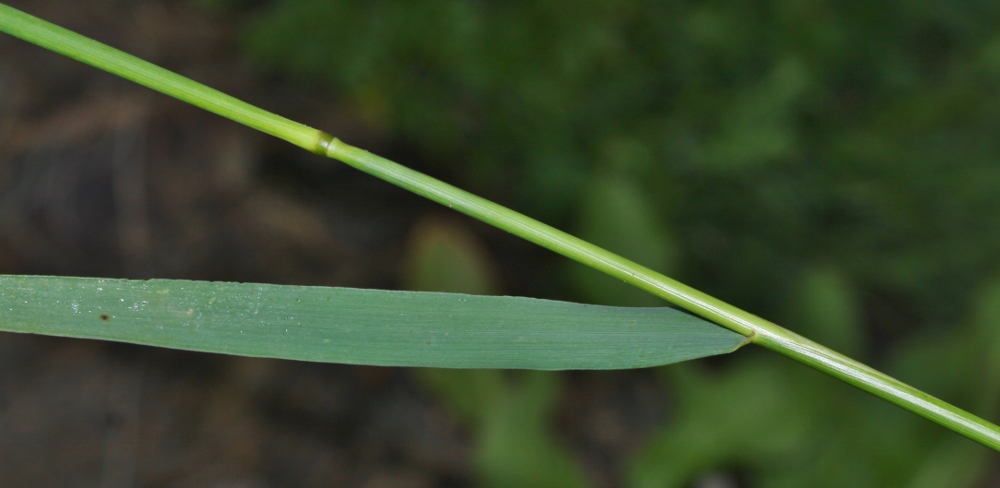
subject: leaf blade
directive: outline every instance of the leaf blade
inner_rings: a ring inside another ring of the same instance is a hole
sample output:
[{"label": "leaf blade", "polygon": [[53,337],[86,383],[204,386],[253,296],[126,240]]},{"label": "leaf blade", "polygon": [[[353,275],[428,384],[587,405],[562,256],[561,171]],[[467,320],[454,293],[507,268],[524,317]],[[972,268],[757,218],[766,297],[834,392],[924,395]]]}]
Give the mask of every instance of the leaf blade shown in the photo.
[{"label": "leaf blade", "polygon": [[340,288],[171,280],[130,280],[31,276],[1,276],[0,283],[0,330],[92,339],[109,340],[196,351],[298,360],[388,366],[416,366],[462,368],[570,369],[621,369],[654,366],[730,352],[744,343],[744,336],[670,308],[608,307],[526,298]]}]

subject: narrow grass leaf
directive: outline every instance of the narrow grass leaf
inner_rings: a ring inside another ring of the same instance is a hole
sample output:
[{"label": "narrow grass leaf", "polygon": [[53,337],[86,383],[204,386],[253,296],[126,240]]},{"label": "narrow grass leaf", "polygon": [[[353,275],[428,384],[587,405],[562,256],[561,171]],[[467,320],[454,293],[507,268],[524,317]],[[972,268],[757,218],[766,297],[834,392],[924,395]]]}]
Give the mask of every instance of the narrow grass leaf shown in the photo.
[{"label": "narrow grass leaf", "polygon": [[137,281],[110,279],[27,276],[0,276],[0,330],[123,342],[207,352],[325,362],[374,365],[467,368],[580,369],[618,369],[654,366],[730,352],[743,344],[745,337],[700,319],[669,308],[634,308],[597,306],[527,298],[341,288],[168,280]]}]

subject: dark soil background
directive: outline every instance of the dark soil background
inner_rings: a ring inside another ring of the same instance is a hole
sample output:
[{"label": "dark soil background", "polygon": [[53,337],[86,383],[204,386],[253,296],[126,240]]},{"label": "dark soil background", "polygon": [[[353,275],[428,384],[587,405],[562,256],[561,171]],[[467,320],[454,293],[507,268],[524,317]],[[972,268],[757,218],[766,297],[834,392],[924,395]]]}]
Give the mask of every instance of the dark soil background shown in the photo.
[{"label": "dark soil background", "polygon": [[[356,171],[312,155],[228,121],[10,37],[0,35],[0,273],[141,278],[173,278],[383,288],[398,288],[406,240],[415,221],[424,217],[451,218],[448,212]],[[2,333],[0,343],[0,483],[4,487],[60,486],[202,486],[225,487],[317,486],[414,487],[474,485],[471,433],[403,369],[355,367],[198,354],[127,345]],[[188,2],[161,0],[20,0],[7,3],[144,58],[284,116],[319,127],[353,143],[421,169],[419,155],[338,106],[335,93],[262,76],[238,59],[228,18],[194,9]],[[584,463],[595,485],[619,486],[621,457],[637,447],[653,425],[662,420],[667,402],[651,374],[567,374],[555,433]],[[462,222],[485,241],[501,269],[505,293],[534,294],[532,275],[551,265],[552,256],[485,226]]]}]

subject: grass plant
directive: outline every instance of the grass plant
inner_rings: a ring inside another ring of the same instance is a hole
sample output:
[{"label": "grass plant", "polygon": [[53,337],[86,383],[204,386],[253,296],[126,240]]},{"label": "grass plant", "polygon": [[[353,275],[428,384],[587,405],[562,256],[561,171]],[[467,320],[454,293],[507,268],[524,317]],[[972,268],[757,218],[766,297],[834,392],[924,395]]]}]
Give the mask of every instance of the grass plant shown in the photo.
[{"label": "grass plant", "polygon": [[[509,209],[351,145],[322,132],[268,112],[149,63],[9,7],[0,5],[0,29],[4,32],[195,105],[287,141],[306,150],[338,160],[349,165],[624,281],[743,336],[735,339],[722,334],[714,352],[730,351],[743,342],[758,344],[835,377],[944,426],[996,450],[1000,450],[1000,427],[925,393],[824,346],[606,250]],[[29,289],[41,300],[71,300],[93,282],[52,279],[35,282],[38,287]],[[224,284],[191,284],[199,290],[191,300],[205,300],[214,293],[228,300],[238,295]],[[40,329],[30,330],[23,325],[42,321],[41,309],[32,309],[17,321],[17,329],[4,319],[0,328],[29,332],[54,333]],[[584,330],[565,328],[565,323],[542,321],[536,325],[538,332],[557,326],[572,344]],[[89,321],[73,331],[79,337],[98,337],[103,321]],[[147,317],[151,327],[169,327],[169,309]],[[530,354],[519,361],[515,358],[501,366],[517,368],[539,367]],[[609,360],[595,355],[592,363],[554,366],[550,369],[600,367]],[[2,290],[7,309],[21,297],[15,287]],[[629,321],[623,314],[604,326],[618,327],[625,338]],[[377,332],[356,347],[376,349],[381,332]],[[267,309],[267,304],[247,296],[252,311]],[[11,277],[3,286],[33,280],[27,277]],[[246,318],[239,313],[230,316],[231,325],[244,323]],[[186,347],[175,339],[157,343],[167,347]],[[312,310],[313,315],[336,314],[336,308]],[[439,355],[461,355],[460,350],[441,349]],[[58,296],[46,294],[59,286],[63,287]],[[495,330],[480,330],[481,337],[488,337]],[[197,319],[192,315],[188,326],[197,327]],[[120,283],[124,287],[138,287],[142,284]],[[667,349],[679,342],[660,343]],[[275,329],[280,320],[266,324]],[[464,368],[478,365],[453,364]],[[514,342],[523,336],[515,334]]]}]

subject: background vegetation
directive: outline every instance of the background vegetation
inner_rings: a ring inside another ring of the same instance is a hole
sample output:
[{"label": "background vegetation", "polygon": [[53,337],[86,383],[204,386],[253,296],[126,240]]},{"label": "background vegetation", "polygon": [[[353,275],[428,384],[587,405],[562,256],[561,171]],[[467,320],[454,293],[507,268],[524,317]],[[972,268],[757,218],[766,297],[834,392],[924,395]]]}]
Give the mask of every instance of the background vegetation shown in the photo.
[{"label": "background vegetation", "polygon": [[[985,345],[1000,340],[994,313],[996,293],[983,291],[996,274],[1000,207],[1000,104],[993,92],[1000,75],[1000,38],[991,24],[998,8],[985,2],[746,2],[742,3],[622,1],[478,2],[439,0],[418,3],[287,0],[267,3],[247,17],[243,46],[261,65],[298,77],[327,80],[370,121],[412,145],[436,171],[594,241],[892,371],[947,398],[995,410],[994,385],[973,372],[991,371]],[[632,481],[650,486],[689,482],[705,470],[735,465],[754,473],[753,484],[798,486],[820,478],[841,486],[920,484],[939,478],[952,457],[970,463],[961,470],[973,481],[986,466],[937,443],[933,431],[805,372],[788,372],[780,359],[747,358],[702,378],[697,365],[664,370],[681,406],[676,419],[633,460]],[[579,300],[646,306],[653,299],[568,264],[550,286]],[[768,417],[788,430],[773,432]]]},{"label": "background vegetation", "polygon": [[[205,0],[162,4],[167,11],[194,9],[201,25],[224,24],[233,28],[227,50],[243,59],[222,73],[210,51],[192,76],[241,96],[232,78],[259,76],[291,116],[553,224],[838,349],[986,418],[996,418],[1000,388],[1000,218],[1000,100],[994,92],[1000,78],[1000,35],[994,26],[1000,8],[989,2],[861,1],[822,2],[490,1]],[[874,398],[771,354],[742,351],[734,357],[632,373],[506,374],[490,371],[425,371],[397,380],[448,412],[469,449],[462,468],[419,461],[421,449],[403,450],[401,464],[425,475],[428,483],[484,481],[503,486],[544,479],[546,485],[669,486],[852,486],[990,486],[1000,475],[995,454]],[[252,280],[514,294],[612,304],[660,306],[655,298],[492,231],[291,151],[258,143],[245,150],[264,154],[253,164],[237,164],[203,192],[177,190],[170,204],[151,196],[152,240],[182,245],[147,244],[120,234],[111,259],[118,267],[73,269],[73,261],[50,272]],[[238,212],[221,239],[208,216],[185,225],[202,208]],[[616,385],[632,385],[636,410],[618,404]],[[167,64],[200,48],[194,44],[154,61]],[[599,396],[590,418],[574,401]],[[170,255],[169,247],[205,256],[201,261]],[[153,172],[148,185],[157,186],[173,173]],[[210,234],[200,240],[177,230],[184,226]],[[9,196],[7,209],[33,208]],[[211,200],[221,187],[229,203]],[[276,483],[276,467],[260,478]],[[315,441],[335,443],[336,431]],[[38,270],[30,261],[11,269]]]}]

